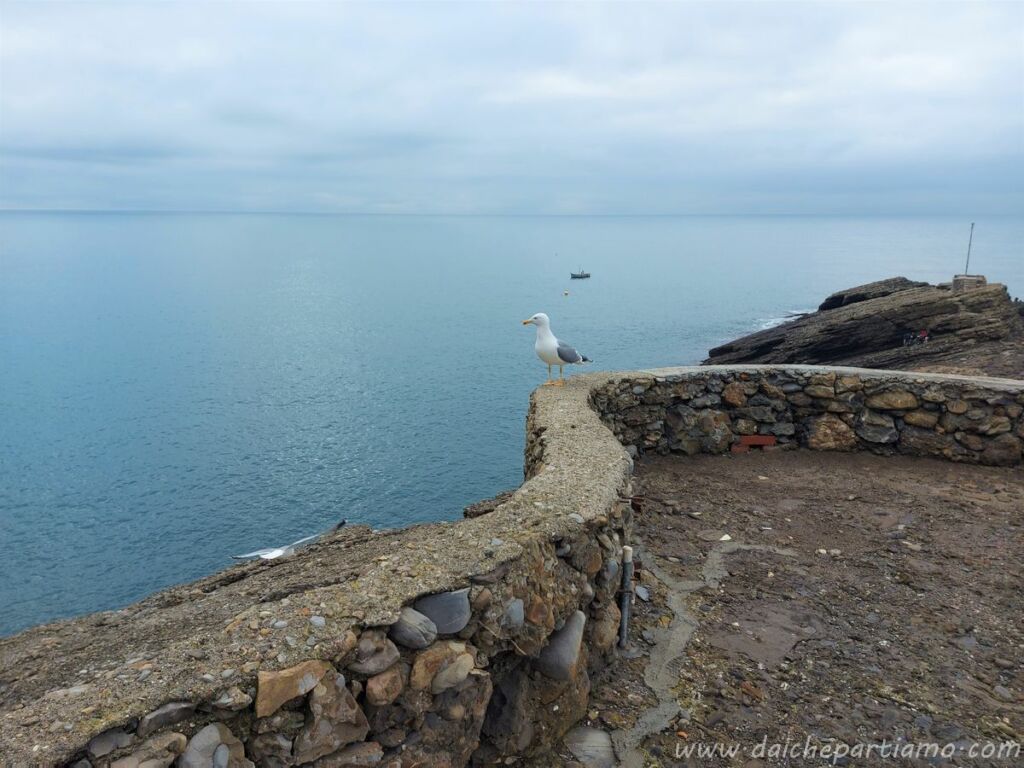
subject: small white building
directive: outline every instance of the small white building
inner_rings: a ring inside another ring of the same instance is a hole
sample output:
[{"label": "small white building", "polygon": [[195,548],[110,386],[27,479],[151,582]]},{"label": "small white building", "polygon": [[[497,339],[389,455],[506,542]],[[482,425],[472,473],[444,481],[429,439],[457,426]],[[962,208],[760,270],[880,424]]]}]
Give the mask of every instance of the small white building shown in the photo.
[{"label": "small white building", "polygon": [[987,285],[987,281],[985,275],[972,275],[960,274],[954,276],[952,284],[952,290],[954,294],[963,293]]}]

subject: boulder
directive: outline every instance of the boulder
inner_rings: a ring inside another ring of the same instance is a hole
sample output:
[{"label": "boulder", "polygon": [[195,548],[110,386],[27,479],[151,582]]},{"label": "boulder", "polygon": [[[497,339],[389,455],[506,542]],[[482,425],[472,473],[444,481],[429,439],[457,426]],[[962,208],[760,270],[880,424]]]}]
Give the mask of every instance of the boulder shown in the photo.
[{"label": "boulder", "polygon": [[580,654],[586,617],[582,611],[576,611],[566,622],[562,629],[552,634],[548,643],[535,661],[535,666],[543,675],[555,680],[568,680],[573,677]]},{"label": "boulder", "polygon": [[309,660],[290,668],[276,672],[259,670],[258,675],[258,684],[256,702],[256,716],[262,718],[273,714],[286,702],[311,691],[329,671],[333,671],[333,667],[325,661]]},{"label": "boulder", "polygon": [[435,625],[438,634],[455,634],[462,630],[468,623],[471,616],[471,608],[469,600],[469,588],[432,595],[421,598],[415,602],[413,607],[422,614],[428,617]]},{"label": "boulder", "polygon": [[300,764],[310,762],[335,752],[349,744],[364,740],[369,731],[369,725],[363,712],[346,686],[344,676],[333,672],[326,675],[314,688],[310,697],[309,712],[306,724],[295,738],[293,749],[295,761]]}]

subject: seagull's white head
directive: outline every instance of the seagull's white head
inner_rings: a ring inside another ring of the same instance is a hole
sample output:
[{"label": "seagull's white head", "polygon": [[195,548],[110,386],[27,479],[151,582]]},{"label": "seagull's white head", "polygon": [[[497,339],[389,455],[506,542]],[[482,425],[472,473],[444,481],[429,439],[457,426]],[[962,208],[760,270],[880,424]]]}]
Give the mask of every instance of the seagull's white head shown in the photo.
[{"label": "seagull's white head", "polygon": [[548,328],[550,324],[548,316],[544,313],[537,313],[527,319],[522,321],[522,325],[535,325],[542,328]]}]

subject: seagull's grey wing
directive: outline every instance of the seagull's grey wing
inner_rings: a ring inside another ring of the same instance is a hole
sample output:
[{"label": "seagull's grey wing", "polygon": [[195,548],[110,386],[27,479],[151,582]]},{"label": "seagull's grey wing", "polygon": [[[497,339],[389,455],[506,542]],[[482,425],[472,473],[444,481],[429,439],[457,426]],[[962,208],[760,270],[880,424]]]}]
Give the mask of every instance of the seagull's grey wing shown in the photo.
[{"label": "seagull's grey wing", "polygon": [[318,533],[301,539],[287,546],[286,549],[290,549],[295,547],[299,545],[310,541],[319,538],[321,534]]},{"label": "seagull's grey wing", "polygon": [[579,363],[583,361],[583,357],[578,353],[576,349],[560,341],[558,342],[557,353],[559,358],[566,363],[569,364]]},{"label": "seagull's grey wing", "polygon": [[263,549],[244,554],[230,556],[234,559],[250,559],[260,557],[273,551],[272,549]]}]

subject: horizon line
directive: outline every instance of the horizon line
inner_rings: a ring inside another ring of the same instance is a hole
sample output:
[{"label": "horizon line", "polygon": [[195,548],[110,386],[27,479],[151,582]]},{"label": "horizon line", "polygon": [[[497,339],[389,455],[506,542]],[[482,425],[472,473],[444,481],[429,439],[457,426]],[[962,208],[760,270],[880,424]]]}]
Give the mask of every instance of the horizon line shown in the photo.
[{"label": "horizon line", "polygon": [[509,218],[627,218],[772,217],[839,217],[843,216],[888,218],[911,217],[944,217],[949,218],[964,216],[966,221],[975,218],[1021,218],[1021,213],[1008,213],[974,214],[946,212],[914,212],[892,213],[864,212],[720,212],[690,213],[681,212],[665,213],[637,213],[613,212],[595,213],[489,212],[405,212],[273,210],[243,209],[195,209],[95,208],[0,208],[0,214],[65,214],[88,215],[259,215],[291,216],[354,217],[412,217]]}]

